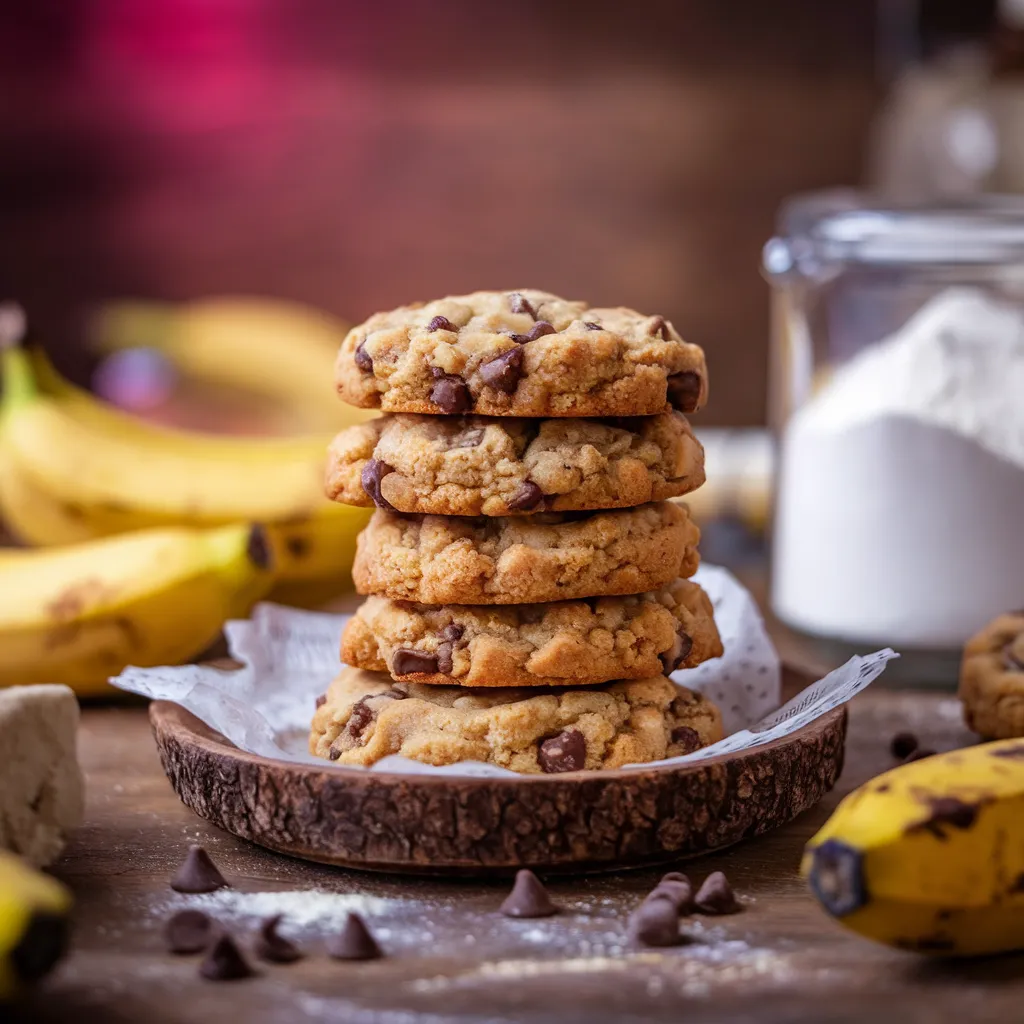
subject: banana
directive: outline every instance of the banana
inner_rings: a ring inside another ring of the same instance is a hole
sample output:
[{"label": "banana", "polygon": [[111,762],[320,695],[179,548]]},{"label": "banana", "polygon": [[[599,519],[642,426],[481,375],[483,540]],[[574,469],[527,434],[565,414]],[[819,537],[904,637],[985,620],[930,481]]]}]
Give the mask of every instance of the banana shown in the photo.
[{"label": "banana", "polygon": [[145,666],[184,663],[199,654],[216,639],[225,620],[245,616],[273,585],[272,558],[266,533],[261,527],[235,525],[208,530],[173,528],[143,531],[67,547],[42,550],[7,549],[0,558],[0,686],[40,682],[63,682],[85,697],[107,692],[106,680],[130,664]]},{"label": "banana", "polygon": [[118,301],[103,308],[96,317],[91,332],[98,350],[106,352],[141,346],[158,349],[183,375],[221,387],[239,388],[275,400],[294,414],[307,429],[335,431],[355,417],[365,418],[365,412],[353,413],[342,410],[331,384],[335,359],[349,325],[319,310],[295,303],[248,297],[220,297],[176,305],[137,301]]},{"label": "banana", "polygon": [[[13,854],[0,851],[0,1004],[8,1003],[17,997],[26,987],[46,974],[65,952],[68,941],[72,898],[70,892],[58,881],[29,867]],[[0,1019],[6,1019],[0,1010]]]},{"label": "banana", "polygon": [[903,949],[949,956],[983,955],[1024,948],[1024,739],[985,744],[921,759],[878,776],[845,798],[805,851],[801,870],[822,906],[843,925],[864,937]]},{"label": "banana", "polygon": [[148,425],[99,401],[62,380],[38,352],[30,354],[18,344],[18,325],[0,320],[0,343],[8,341],[0,356],[4,374],[0,421],[0,509],[10,531],[24,543],[41,546],[69,544],[141,529],[171,526],[209,527],[231,523],[260,521],[267,525],[282,590],[273,597],[307,605],[316,604],[324,592],[338,593],[350,587],[356,535],[368,519],[369,511],[338,505],[323,497],[323,475],[327,436],[262,439],[206,435]]}]

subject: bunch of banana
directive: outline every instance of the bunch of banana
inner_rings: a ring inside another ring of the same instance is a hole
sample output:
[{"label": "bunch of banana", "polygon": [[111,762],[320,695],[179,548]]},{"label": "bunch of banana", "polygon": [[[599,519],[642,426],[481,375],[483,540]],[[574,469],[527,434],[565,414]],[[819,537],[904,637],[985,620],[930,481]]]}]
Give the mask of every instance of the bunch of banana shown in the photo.
[{"label": "bunch of banana", "polygon": [[[56,963],[65,951],[69,935],[69,917],[72,905],[71,893],[56,880],[34,870],[12,854],[0,852],[0,1007],[17,998],[24,988],[44,976]],[[6,1019],[0,1008],[0,1019]]]},{"label": "bunch of banana", "polygon": [[327,435],[260,439],[201,434],[152,426],[105,404],[61,379],[43,357],[22,347],[16,308],[8,307],[0,313],[0,364],[3,370],[3,396],[0,405],[0,511],[10,532],[27,544],[41,546],[70,544],[145,528],[176,526],[203,527],[252,522],[265,523],[275,555],[276,579],[282,590],[269,596],[298,604],[316,604],[349,586],[356,536],[368,518],[368,512],[327,501],[322,492]]},{"label": "bunch of banana", "polygon": [[134,347],[149,347],[161,352],[182,375],[219,387],[238,389],[275,401],[309,431],[336,431],[352,416],[338,401],[331,384],[334,360],[349,326],[324,312],[298,304],[276,300],[245,297],[223,297],[178,304],[131,301],[114,302],[98,311],[90,331],[97,350],[107,353]]},{"label": "bunch of banana", "polygon": [[986,744],[920,759],[878,776],[847,797],[805,850],[802,871],[825,910],[851,930],[876,941],[904,949],[949,956],[983,955],[1024,948],[1024,741],[1018,739]]},{"label": "bunch of banana", "polygon": [[226,619],[243,617],[273,586],[272,557],[265,531],[260,526],[237,525],[203,530],[180,528],[153,529],[44,551],[5,549],[0,555],[0,686],[41,682],[62,682],[74,688],[80,697],[108,693],[106,680],[128,665],[151,666],[180,663],[195,657],[216,640]]}]

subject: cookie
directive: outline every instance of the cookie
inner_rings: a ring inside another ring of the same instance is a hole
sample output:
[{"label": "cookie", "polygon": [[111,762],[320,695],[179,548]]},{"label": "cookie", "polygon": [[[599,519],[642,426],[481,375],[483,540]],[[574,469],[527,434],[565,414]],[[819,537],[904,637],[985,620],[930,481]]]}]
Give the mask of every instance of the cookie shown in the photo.
[{"label": "cookie", "polygon": [[612,680],[643,678],[694,666],[723,653],[710,601],[698,585],[682,578],[663,590],[640,595],[526,605],[484,606],[448,605],[440,607],[369,597],[349,622],[342,637],[341,660],[360,669],[389,672],[395,678],[418,683],[489,687],[596,685]]},{"label": "cookie", "polygon": [[311,753],[343,765],[367,766],[393,753],[438,766],[473,759],[525,773],[550,773],[590,769],[609,769],[688,753],[722,738],[721,715],[713,703],[661,676],[612,684],[598,689],[565,688],[484,690],[395,682],[386,675],[349,668],[331,684],[313,718],[309,747]]},{"label": "cookie", "polygon": [[686,494],[704,483],[704,452],[684,416],[674,412],[655,417],[615,420],[536,420],[404,415],[387,416],[346,429],[337,436],[329,449],[326,484],[327,496],[350,505],[379,507],[409,513],[504,516],[530,514],[545,511],[593,510],[633,506]]},{"label": "cookie", "polygon": [[535,516],[504,519],[401,515],[378,509],[358,538],[353,576],[358,592],[426,604],[520,604],[637,593],[659,589],[678,577],[690,577],[699,565],[698,543],[700,534],[684,505],[662,502],[631,509],[592,513],[546,513]]},{"label": "cookie", "polygon": [[471,412],[491,416],[565,417],[655,415],[673,407],[689,413],[700,408],[707,399],[707,373],[702,348],[684,341],[664,317],[644,315],[627,308],[591,308],[585,303],[565,300],[545,292],[530,289],[513,292],[478,292],[378,313],[348,333],[338,355],[335,378],[340,397],[353,405],[393,412],[457,415]]},{"label": "cookie", "polygon": [[966,645],[960,675],[959,696],[963,706],[965,722],[970,729],[986,739],[1004,739],[1024,736],[1024,609],[1000,616],[972,638]]}]

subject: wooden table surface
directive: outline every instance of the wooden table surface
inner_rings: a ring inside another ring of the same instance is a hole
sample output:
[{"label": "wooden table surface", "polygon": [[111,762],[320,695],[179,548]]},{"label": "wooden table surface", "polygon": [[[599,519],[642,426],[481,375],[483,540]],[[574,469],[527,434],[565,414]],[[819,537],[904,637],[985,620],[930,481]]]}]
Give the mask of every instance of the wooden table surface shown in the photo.
[{"label": "wooden table surface", "polygon": [[[842,931],[821,913],[796,874],[802,846],[844,793],[890,765],[887,742],[898,728],[913,728],[927,745],[944,750],[970,741],[952,697],[885,691],[877,687],[852,702],[847,766],[838,788],[823,804],[774,834],[683,866],[697,880],[716,868],[725,870],[746,902],[744,913],[729,918],[690,919],[694,943],[667,950],[636,950],[625,941],[626,916],[659,877],[659,871],[630,872],[552,882],[551,890],[566,912],[540,921],[509,921],[495,912],[508,887],[504,883],[442,882],[370,875],[319,867],[269,853],[210,827],[178,803],[159,767],[144,710],[138,707],[86,710],[79,744],[89,789],[86,821],[55,870],[78,896],[74,952],[27,1004],[25,1021],[146,1022],[382,1022],[486,1020],[536,1022],[691,1020],[732,1022],[961,1021],[1018,1021],[1024,989],[1024,958],[1010,957],[962,966],[932,962],[872,945]],[[159,929],[171,909],[209,898],[176,896],[166,885],[189,843],[199,841],[209,850],[237,890],[219,899],[223,919],[248,943],[261,907],[278,898],[252,894],[315,889],[337,894],[334,905],[367,903],[366,916],[392,955],[381,961],[361,964],[330,961],[322,951],[323,929],[307,922],[312,912],[337,914],[327,895],[307,901],[302,942],[311,955],[296,965],[264,967],[256,979],[218,984],[199,979],[196,960],[165,954]]]}]

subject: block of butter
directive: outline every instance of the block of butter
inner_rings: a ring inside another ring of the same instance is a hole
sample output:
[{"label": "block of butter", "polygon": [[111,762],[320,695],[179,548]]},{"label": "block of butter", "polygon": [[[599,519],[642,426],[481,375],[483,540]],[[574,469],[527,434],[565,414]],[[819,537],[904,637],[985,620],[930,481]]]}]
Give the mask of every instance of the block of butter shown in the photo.
[{"label": "block of butter", "polygon": [[78,703],[71,689],[62,685],[34,685],[0,689],[0,847],[16,853],[35,866],[43,866],[55,860],[62,851],[67,833],[82,822],[84,810],[84,787],[76,752],[76,738],[79,715]]}]

